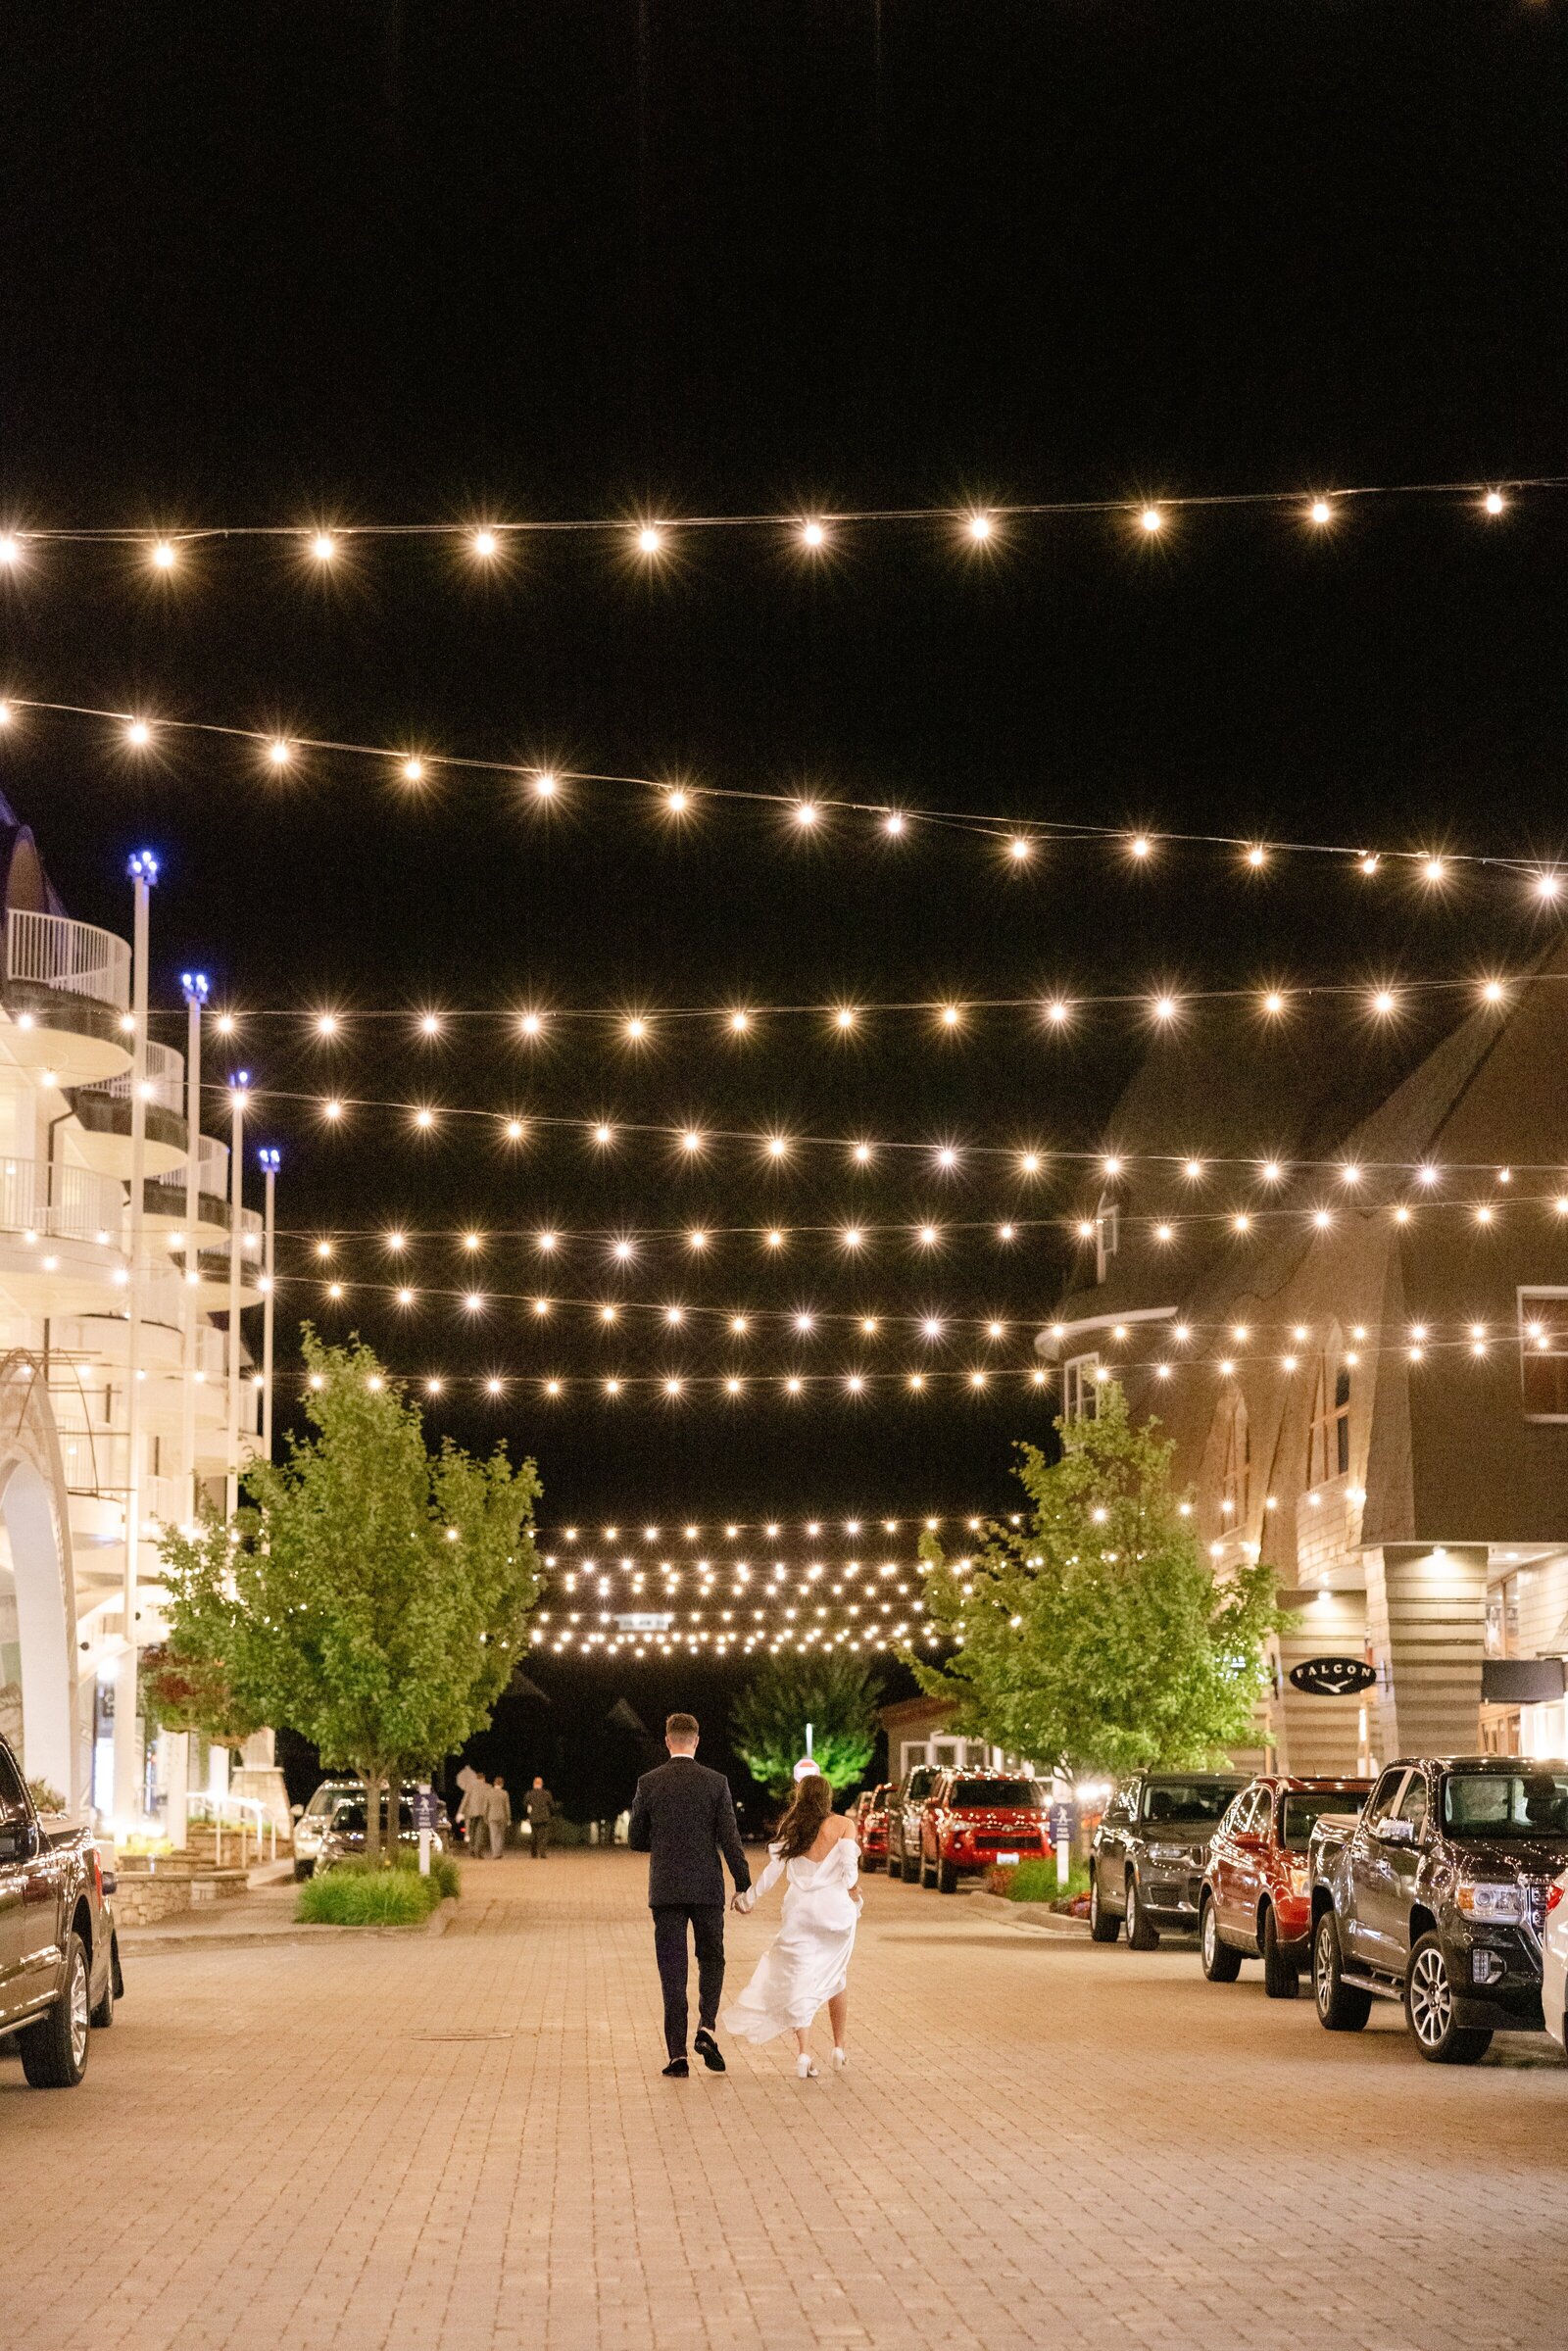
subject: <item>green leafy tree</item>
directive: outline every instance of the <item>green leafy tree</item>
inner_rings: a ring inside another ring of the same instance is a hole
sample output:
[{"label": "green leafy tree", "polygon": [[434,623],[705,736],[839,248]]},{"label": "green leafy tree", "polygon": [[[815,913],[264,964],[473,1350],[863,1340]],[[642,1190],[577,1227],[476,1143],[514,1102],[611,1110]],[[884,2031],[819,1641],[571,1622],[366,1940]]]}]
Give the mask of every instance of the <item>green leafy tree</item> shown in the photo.
[{"label": "green leafy tree", "polygon": [[924,1690],[956,1701],[958,1726],[1047,1769],[1114,1775],[1149,1766],[1193,1767],[1214,1762],[1231,1746],[1250,1741],[1255,1709],[1266,1686],[1265,1642],[1287,1620],[1277,1607],[1275,1571],[1260,1561],[1218,1577],[1203,1554],[1169,1481],[1172,1446],[1153,1422],[1132,1423],[1120,1387],[1109,1383],[1097,1392],[1097,1418],[1058,1423],[1063,1457],[1050,1465],[1037,1447],[1023,1445],[1018,1474],[1034,1509],[1020,1529],[993,1524],[968,1561],[949,1561],[933,1537],[924,1542],[926,1615],[933,1630],[958,1644],[945,1668],[908,1659]]},{"label": "green leafy tree", "polygon": [[514,1470],[503,1447],[481,1463],[448,1443],[429,1453],[418,1414],[361,1342],[328,1347],[307,1326],[303,1345],[309,1435],[290,1440],[284,1463],[257,1462],[245,1476],[246,1503],[230,1526],[209,1515],[192,1539],[171,1530],[163,1544],[172,1648],[201,1690],[217,1691],[239,1718],[290,1726],[315,1743],[326,1768],[358,1771],[367,1784],[369,1852],[379,1850],[380,1788],[432,1766],[485,1724],[521,1652],[540,1585],[531,1519],[540,1486],[531,1460]]},{"label": "green leafy tree", "polygon": [[730,1724],[733,1742],[753,1776],[776,1797],[789,1792],[794,1766],[806,1752],[806,1725],[811,1725],[813,1757],[835,1790],[856,1785],[862,1777],[874,1749],[877,1733],[877,1686],[864,1664],[845,1652],[782,1655],[767,1658],[732,1705]]}]

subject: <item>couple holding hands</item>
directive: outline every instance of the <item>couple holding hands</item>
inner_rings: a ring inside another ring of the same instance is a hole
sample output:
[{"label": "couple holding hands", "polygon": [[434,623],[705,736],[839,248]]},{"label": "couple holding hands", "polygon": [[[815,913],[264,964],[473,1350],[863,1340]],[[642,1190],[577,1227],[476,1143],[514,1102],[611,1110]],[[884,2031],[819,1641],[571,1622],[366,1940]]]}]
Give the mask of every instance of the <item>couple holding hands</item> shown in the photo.
[{"label": "couple holding hands", "polygon": [[731,1907],[745,1913],[781,1879],[786,1883],[780,1928],[740,1998],[724,2011],[721,2023],[735,2036],[759,2043],[793,2033],[800,2080],[817,2078],[808,2031],[820,2006],[828,2005],[836,2071],[846,2066],[847,1975],[862,1899],[857,1889],[858,1850],[851,1824],[832,1810],[832,1787],[814,1766],[798,1770],[794,1794],[770,1844],[768,1864],[754,1886],[726,1778],[695,1762],[700,1727],[690,1714],[676,1713],[665,1722],[669,1761],[640,1778],[631,1815],[628,1843],[650,1855],[649,1903],[654,1915],[656,1950],[663,1995],[668,2079],[688,2079],[688,1928],[695,1945],[699,1972],[699,2027],[693,2046],[710,2072],[726,2070],[715,2037],[724,1974],[722,1856],[736,1886]]}]

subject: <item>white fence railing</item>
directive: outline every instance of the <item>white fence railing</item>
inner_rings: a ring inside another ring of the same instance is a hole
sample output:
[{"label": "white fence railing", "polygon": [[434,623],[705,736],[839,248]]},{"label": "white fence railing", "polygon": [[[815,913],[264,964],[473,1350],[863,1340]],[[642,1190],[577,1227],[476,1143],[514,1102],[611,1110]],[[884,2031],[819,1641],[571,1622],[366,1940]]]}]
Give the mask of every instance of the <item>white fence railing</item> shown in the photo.
[{"label": "white fence railing", "polygon": [[[199,1193],[204,1196],[221,1200],[227,1198],[229,1151],[227,1146],[209,1136],[202,1135],[197,1152]],[[149,1181],[157,1184],[161,1193],[168,1193],[183,1204],[186,1183],[186,1163],[182,1161],[174,1167]]]},{"label": "white fence railing", "polygon": [[118,1181],[68,1165],[6,1157],[0,1159],[0,1232],[63,1239],[119,1244],[124,1209],[123,1190]]},{"label": "white fence railing", "polygon": [[[181,1053],[149,1039],[147,1046],[146,1100],[177,1115],[184,1110],[184,1061]],[[120,1100],[131,1100],[133,1092],[133,1072],[126,1072],[83,1090],[90,1094],[101,1094]]]},{"label": "white fence railing", "polygon": [[104,929],[62,916],[12,907],[7,916],[7,978],[87,998],[123,1012],[129,1008],[131,952],[127,943]]}]

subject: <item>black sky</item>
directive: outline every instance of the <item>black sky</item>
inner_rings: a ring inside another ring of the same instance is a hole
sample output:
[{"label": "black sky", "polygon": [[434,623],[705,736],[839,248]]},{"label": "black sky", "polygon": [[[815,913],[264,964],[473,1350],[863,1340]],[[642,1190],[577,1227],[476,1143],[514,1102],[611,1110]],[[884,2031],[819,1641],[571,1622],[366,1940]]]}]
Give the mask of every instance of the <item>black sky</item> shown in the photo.
[{"label": "black sky", "polygon": [[[1553,5],[881,5],[283,6],[13,9],[3,38],[0,505],[16,526],[557,515],[1342,486],[1566,471],[1565,22]],[[539,542],[486,582],[429,544],[356,550],[324,585],[275,547],[216,544],[160,592],[124,550],[49,550],[5,589],[3,683],[18,692],[366,740],[1050,817],[1560,853],[1566,494],[1539,494],[1486,526],[1468,503],[1368,504],[1324,539],[1286,514],[1233,510],[1185,518],[1153,547],[1102,517],[1028,523],[980,563],[927,525],[853,533],[838,559],[807,574],[767,533],[702,536],[653,580],[595,538]],[[1494,889],[1357,896],[1344,870],[1308,864],[1263,890],[1196,852],[1133,889],[1102,851],[1055,851],[1024,879],[946,836],[893,855],[848,826],[807,851],[766,816],[718,810],[677,845],[624,796],[582,797],[547,827],[481,783],[403,807],[381,777],[323,759],[281,789],[210,745],[134,771],[81,722],[29,720],[7,741],[3,779],[75,911],[124,927],[123,852],[147,836],[168,855],[156,907],[160,997],[198,959],[245,1005],[823,999],[1474,966],[1534,935]],[[1064,1051],[999,1020],[961,1046],[903,1041],[834,1052],[798,1029],[751,1050],[668,1045],[641,1063],[582,1046],[537,1063],[357,1040],[330,1063],[274,1023],[243,1038],[264,1089],[334,1067],[346,1092],[938,1136],[1096,1141],[1128,1061],[1124,1024]],[[449,1412],[441,1426],[539,1452],[550,1519],[1001,1506],[1010,1443],[1045,1420],[1015,1390],[1004,1400],[875,1407]],[[414,1147],[367,1121],[337,1144],[278,1107],[287,1227],[719,1220],[848,1204],[846,1182],[764,1184],[738,1158],[676,1172],[650,1147],[593,1172],[576,1145],[506,1163],[475,1143]],[[765,1286],[738,1251],[698,1284],[672,1265],[619,1285],[629,1294],[1038,1313],[1060,1259],[1044,1243],[953,1250],[932,1270],[889,1249],[853,1280],[802,1251]],[[1006,1213],[1007,1188],[873,1180],[855,1196],[864,1214]],[[549,1347],[496,1315],[477,1346],[482,1369],[615,1369],[596,1338]],[[355,1312],[401,1369],[460,1368],[461,1332]],[[488,1278],[521,1287],[524,1258],[497,1247]]]}]

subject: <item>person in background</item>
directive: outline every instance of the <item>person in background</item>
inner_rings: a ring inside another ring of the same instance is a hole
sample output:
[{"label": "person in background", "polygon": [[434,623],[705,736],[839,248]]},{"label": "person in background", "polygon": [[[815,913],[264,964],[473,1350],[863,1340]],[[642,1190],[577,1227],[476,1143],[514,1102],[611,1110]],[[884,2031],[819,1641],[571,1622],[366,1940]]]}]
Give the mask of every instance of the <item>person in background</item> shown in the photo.
[{"label": "person in background", "polygon": [[459,1777],[465,1788],[458,1809],[458,1820],[466,1830],[468,1853],[475,1858],[483,1857],[488,1847],[488,1809],[491,1790],[483,1775],[467,1766]]},{"label": "person in background", "polygon": [[499,1775],[487,1790],[487,1818],[491,1856],[498,1859],[503,1856],[513,1816],[510,1795]]},{"label": "person in background", "polygon": [[554,1800],[542,1778],[536,1775],[523,1800],[523,1810],[530,1825],[532,1854],[534,1858],[548,1857],[551,1825],[554,1814]]}]

